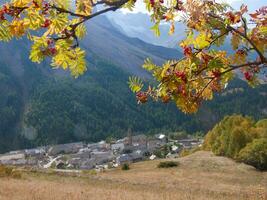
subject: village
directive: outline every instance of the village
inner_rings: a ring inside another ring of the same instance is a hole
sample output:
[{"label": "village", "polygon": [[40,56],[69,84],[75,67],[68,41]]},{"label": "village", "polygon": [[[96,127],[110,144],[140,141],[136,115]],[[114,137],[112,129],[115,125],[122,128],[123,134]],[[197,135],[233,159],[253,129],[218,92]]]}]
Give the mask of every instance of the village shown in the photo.
[{"label": "village", "polygon": [[147,160],[151,160],[163,158],[176,158],[182,150],[187,150],[202,146],[203,140],[201,139],[189,138],[177,140],[171,140],[164,134],[158,134],[153,136],[137,135],[133,136],[129,135],[125,138],[110,142],[102,141],[95,143],[87,144],[82,142],[54,145],[16,151],[13,151],[0,155],[0,164],[6,165],[23,166],[27,166],[42,169],[79,170],[87,170],[94,169],[99,170],[117,167],[125,163],[132,163]]}]

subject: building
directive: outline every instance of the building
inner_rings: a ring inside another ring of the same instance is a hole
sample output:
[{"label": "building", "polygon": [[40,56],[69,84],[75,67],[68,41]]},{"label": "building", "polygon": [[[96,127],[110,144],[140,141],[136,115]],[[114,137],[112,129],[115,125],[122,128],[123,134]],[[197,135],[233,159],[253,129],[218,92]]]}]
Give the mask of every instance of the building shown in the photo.
[{"label": "building", "polygon": [[114,152],[122,152],[124,150],[125,146],[123,142],[116,142],[118,143],[111,144],[111,150]]},{"label": "building", "polygon": [[135,152],[133,153],[131,153],[130,156],[132,160],[132,162],[138,162],[143,160],[143,155],[141,153]]},{"label": "building", "polygon": [[132,136],[131,140],[132,144],[132,146],[146,146],[147,144],[147,136],[142,134],[143,135],[138,135]]},{"label": "building", "polygon": [[34,149],[26,149],[25,152],[25,156],[28,158],[40,158],[44,157],[46,153],[45,148],[36,148]]},{"label": "building", "polygon": [[132,163],[132,159],[130,155],[128,154],[123,154],[119,156],[116,158],[116,163],[119,165],[127,164]]},{"label": "building", "polygon": [[114,158],[115,160],[115,158],[112,152],[111,151],[108,151],[104,152],[92,152],[90,156],[91,159],[94,159],[95,164],[98,165],[103,165],[101,164],[107,163],[113,161]]},{"label": "building", "polygon": [[48,154],[52,156],[58,155],[61,154],[70,154],[79,152],[80,149],[84,148],[84,143],[80,142],[76,143],[63,144],[51,146],[48,151]]},{"label": "building", "polygon": [[11,160],[18,160],[25,159],[25,153],[23,152],[11,152],[11,153],[0,155],[0,163]]}]

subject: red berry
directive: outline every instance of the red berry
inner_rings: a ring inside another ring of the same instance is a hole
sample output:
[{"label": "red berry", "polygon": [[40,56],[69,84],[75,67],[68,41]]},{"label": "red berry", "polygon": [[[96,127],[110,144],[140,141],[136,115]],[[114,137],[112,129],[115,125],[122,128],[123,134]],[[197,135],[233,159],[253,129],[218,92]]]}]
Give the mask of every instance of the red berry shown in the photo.
[{"label": "red berry", "polygon": [[45,21],[43,25],[41,26],[44,28],[46,28],[50,26],[51,22],[51,20],[47,19],[45,19]]},{"label": "red berry", "polygon": [[150,3],[153,8],[155,4],[155,0],[150,0]]},{"label": "red berry", "polygon": [[181,71],[177,71],[176,70],[175,75],[179,78],[184,82],[186,83],[187,82],[187,78],[185,72]]},{"label": "red berry", "polygon": [[184,55],[187,56],[191,56],[192,54],[192,48],[187,46],[185,47],[184,48]]},{"label": "red berry", "polygon": [[34,5],[34,7],[39,8],[39,7],[38,3],[34,0],[32,2]]},{"label": "red berry", "polygon": [[146,103],[148,99],[148,97],[146,93],[144,92],[138,92],[136,95],[137,100],[142,103]]},{"label": "red berry", "polygon": [[9,9],[8,9],[7,5],[4,5],[2,9],[2,10],[4,13],[8,13]]},{"label": "red berry", "polygon": [[0,12],[0,20],[5,20],[5,16],[3,15],[5,14],[1,9]]},{"label": "red berry", "polygon": [[49,9],[49,5],[46,1],[46,4],[45,2],[43,6],[44,10],[48,11],[47,10]]},{"label": "red berry", "polygon": [[48,45],[51,45],[55,42],[51,39],[48,39],[47,42]]},{"label": "red berry", "polygon": [[48,15],[48,11],[50,7],[50,6],[47,2],[43,4],[42,14],[46,15],[47,13]]},{"label": "red berry", "polygon": [[57,52],[56,48],[52,47],[54,48],[49,48],[50,53],[53,57]]},{"label": "red berry", "polygon": [[168,103],[170,100],[170,96],[166,95],[161,97],[163,103]]},{"label": "red berry", "polygon": [[253,76],[250,72],[249,73],[248,71],[244,73],[245,78],[247,81],[251,81]]},{"label": "red berry", "polygon": [[221,72],[217,70],[213,70],[215,71],[212,71],[213,76],[217,78],[220,77],[221,73]]}]

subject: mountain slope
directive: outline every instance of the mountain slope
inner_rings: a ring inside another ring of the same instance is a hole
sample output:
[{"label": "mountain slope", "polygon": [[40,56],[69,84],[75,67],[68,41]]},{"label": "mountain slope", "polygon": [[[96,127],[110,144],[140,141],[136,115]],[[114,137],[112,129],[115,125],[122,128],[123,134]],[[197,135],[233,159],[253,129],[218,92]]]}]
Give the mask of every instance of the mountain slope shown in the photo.
[{"label": "mountain slope", "polygon": [[91,53],[95,54],[109,62],[121,67],[128,72],[139,75],[145,75],[145,71],[141,67],[143,63],[146,58],[151,58],[154,62],[158,64],[162,64],[166,59],[179,59],[182,55],[178,50],[157,46],[146,43],[139,39],[135,38],[130,38],[123,34],[113,26],[110,22],[105,16],[101,16],[92,20],[87,24],[88,28],[88,35],[83,41],[83,46],[88,50],[89,54]]},{"label": "mountain slope", "polygon": [[140,40],[127,37],[117,30],[103,17],[90,22],[90,31],[81,45],[87,49],[88,69],[86,74],[78,79],[74,79],[59,70],[53,70],[49,67],[47,61],[39,65],[29,62],[28,55],[29,43],[22,40],[0,45],[0,118],[0,152],[15,149],[45,144],[58,143],[63,143],[81,140],[85,140],[89,142],[98,141],[107,137],[121,137],[126,135],[129,127],[135,133],[156,133],[166,131],[186,130],[191,132],[208,130],[226,114],[238,113],[249,114],[257,118],[266,116],[267,104],[263,95],[267,93],[267,88],[263,86],[253,90],[240,80],[236,82],[228,88],[243,88],[242,93],[230,93],[224,96],[217,96],[215,100],[204,105],[200,112],[194,115],[183,115],[173,104],[165,105],[158,103],[149,103],[145,105],[137,105],[134,95],[130,91],[127,84],[128,78],[133,73],[143,76],[147,76],[142,69],[138,68],[146,57],[150,57],[159,63],[166,59],[175,58],[180,55],[178,51],[148,44]]},{"label": "mountain slope", "polygon": [[[179,52],[174,50],[154,46],[135,39],[131,39],[125,36],[118,31],[109,23],[105,17],[101,17],[90,22],[89,27],[88,35],[82,43],[82,46],[87,50],[88,68],[88,76],[86,75],[79,80],[72,80],[66,73],[59,70],[53,70],[49,67],[47,62],[38,65],[29,61],[28,56],[30,45],[26,40],[13,41],[7,44],[1,42],[0,49],[0,73],[1,77],[0,88],[0,111],[2,120],[0,122],[0,152],[12,149],[21,148],[25,146],[62,141],[63,142],[81,139],[81,136],[76,137],[72,136],[67,139],[61,136],[60,132],[67,135],[67,131],[57,123],[55,126],[56,133],[52,131],[50,135],[54,134],[59,135],[53,140],[39,138],[36,142],[29,141],[23,137],[32,138],[36,138],[36,127],[32,127],[27,125],[36,123],[27,121],[26,115],[33,106],[37,104],[37,111],[42,110],[38,105],[42,102],[47,103],[48,99],[38,99],[35,94],[39,94],[43,89],[45,93],[52,93],[59,90],[59,94],[69,90],[68,84],[73,86],[73,90],[81,91],[87,95],[83,102],[99,103],[93,114],[88,118],[93,122],[88,126],[91,136],[82,137],[96,140],[104,138],[103,134],[120,134],[128,129],[129,122],[135,119],[140,124],[143,120],[146,124],[146,130],[154,126],[149,117],[141,117],[146,114],[139,113],[134,97],[128,89],[127,82],[128,76],[133,73],[143,76],[147,76],[141,68],[142,63],[146,57],[150,57],[158,63],[162,63],[165,58],[172,58],[179,57]],[[108,112],[104,104],[108,105],[113,102],[114,107],[109,106],[115,113],[122,109],[118,105],[125,107],[125,111],[131,113],[124,119],[117,116],[118,122],[111,128],[114,121],[111,116],[106,115]],[[44,106],[44,112],[50,116],[49,112],[57,109],[62,101],[54,101],[58,104]],[[43,117],[40,122],[43,126],[37,130],[42,129],[43,136],[50,133],[45,126],[50,124]],[[112,89],[114,88],[124,96],[115,95]],[[90,110],[93,105],[85,104],[86,112]],[[64,118],[61,111],[57,119],[62,120]],[[71,127],[77,127],[75,123],[71,121]],[[52,114],[49,120],[53,120],[56,116]],[[95,95],[95,91],[99,92],[98,96]],[[72,135],[74,129],[70,129]],[[90,129],[91,124],[94,128]],[[103,112],[105,116],[103,119]],[[131,98],[130,102],[127,101]]]},{"label": "mountain slope", "polygon": [[121,12],[117,12],[113,13],[110,13],[107,15],[113,25],[118,28],[121,32],[130,37],[134,38],[138,38],[141,40],[151,44],[158,45],[170,48],[176,48],[178,44],[178,42],[185,38],[185,26],[181,23],[176,23],[176,29],[174,34],[173,35],[169,35],[169,28],[170,28],[168,24],[161,24],[160,27],[161,34],[159,37],[155,36],[151,30],[150,29],[153,25],[148,14],[140,13],[129,13],[125,14]]}]

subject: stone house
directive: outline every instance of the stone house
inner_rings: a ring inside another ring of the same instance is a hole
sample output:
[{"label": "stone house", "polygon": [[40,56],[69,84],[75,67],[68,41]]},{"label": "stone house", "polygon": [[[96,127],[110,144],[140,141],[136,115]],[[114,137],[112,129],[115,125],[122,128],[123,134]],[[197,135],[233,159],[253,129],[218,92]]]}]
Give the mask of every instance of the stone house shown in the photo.
[{"label": "stone house", "polygon": [[48,154],[52,156],[58,155],[61,154],[70,154],[79,152],[80,149],[84,148],[84,143],[80,142],[76,143],[61,144],[52,146],[51,146],[48,151]]},{"label": "stone house", "polygon": [[11,152],[6,154],[0,155],[0,163],[6,162],[12,160],[21,160],[25,159],[25,153],[21,151],[22,152]]},{"label": "stone house", "polygon": [[128,154],[123,154],[119,156],[116,158],[116,163],[119,165],[127,164],[132,163],[132,159],[130,155]]},{"label": "stone house", "polygon": [[122,152],[124,150],[125,146],[123,142],[119,142],[117,143],[111,144],[111,150],[114,152]]}]

